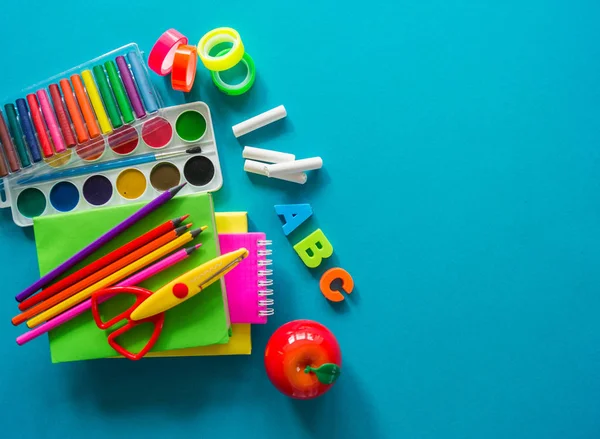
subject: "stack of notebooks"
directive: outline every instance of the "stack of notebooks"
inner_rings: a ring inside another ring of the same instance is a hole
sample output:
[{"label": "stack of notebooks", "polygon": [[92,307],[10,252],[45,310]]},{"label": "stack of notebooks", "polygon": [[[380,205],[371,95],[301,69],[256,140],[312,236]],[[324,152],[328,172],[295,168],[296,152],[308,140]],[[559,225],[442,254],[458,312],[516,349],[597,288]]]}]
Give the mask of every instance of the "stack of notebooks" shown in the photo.
[{"label": "stack of notebooks", "polygon": [[[146,357],[230,355],[249,355],[251,351],[251,324],[264,324],[273,312],[270,248],[264,233],[248,233],[247,213],[243,212],[215,213],[211,194],[195,194],[175,198],[93,255],[95,260],[167,220],[189,214],[195,228],[205,225],[209,227],[193,243],[202,242],[202,247],[185,260],[139,285],[154,292],[173,279],[189,270],[222,254],[244,247],[248,249],[250,255],[219,282],[215,283],[200,294],[166,312],[164,328],[159,339]],[[44,275],[79,250],[138,210],[142,204],[137,203],[114,207],[36,218],[34,228],[40,273]],[[89,311],[53,330],[49,334],[52,363],[117,357],[107,342],[108,333],[98,329]],[[149,338],[152,329],[143,326],[119,340],[126,348],[135,351],[142,347]],[[111,299],[111,306],[122,306],[117,299]],[[86,264],[89,260],[74,268],[71,272]]]}]

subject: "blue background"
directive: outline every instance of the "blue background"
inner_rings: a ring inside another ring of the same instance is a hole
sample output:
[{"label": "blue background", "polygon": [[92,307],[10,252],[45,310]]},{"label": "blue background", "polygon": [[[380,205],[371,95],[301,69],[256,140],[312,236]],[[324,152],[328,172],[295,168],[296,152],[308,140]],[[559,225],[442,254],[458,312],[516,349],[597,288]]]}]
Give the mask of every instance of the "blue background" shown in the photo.
[{"label": "blue background", "polygon": [[[183,2],[105,0],[101,2],[59,1],[5,2],[0,19],[2,49],[0,95],[12,95],[20,89],[134,40],[147,52],[163,30],[174,26],[195,42],[209,29],[226,24],[239,30],[259,69],[256,86],[246,97],[226,98],[213,88],[206,70],[200,67],[197,86],[190,96],[168,91],[167,81],[152,76],[169,105],[202,98],[212,109],[226,184],[215,198],[219,210],[249,210],[253,229],[266,231],[275,242],[276,315],[267,325],[253,329],[254,354],[250,357],[151,360],[138,363],[106,361],[51,365],[45,339],[18,349],[13,340],[21,331],[8,323],[16,309],[13,296],[36,278],[37,269],[32,232],[13,225],[8,211],[1,212],[0,263],[4,291],[0,303],[0,413],[3,435],[24,438],[227,438],[231,437],[284,438],[597,438],[600,434],[600,270],[600,106],[600,5],[597,1],[467,0],[300,2],[267,1]],[[344,356],[343,376],[329,394],[312,402],[295,402],[277,393],[265,376],[261,357],[268,338],[278,325],[295,318],[313,318],[329,326],[340,340]],[[294,152],[300,157],[322,156],[326,166],[303,187],[247,176],[242,170],[242,144]],[[304,267],[291,246],[318,226],[335,246],[335,256],[313,271]],[[319,274],[336,265],[352,273],[358,288],[341,306],[331,306],[318,291]],[[287,241],[272,208],[273,204],[311,202],[316,215]],[[289,119],[236,141],[230,125],[282,103],[288,108]]]}]

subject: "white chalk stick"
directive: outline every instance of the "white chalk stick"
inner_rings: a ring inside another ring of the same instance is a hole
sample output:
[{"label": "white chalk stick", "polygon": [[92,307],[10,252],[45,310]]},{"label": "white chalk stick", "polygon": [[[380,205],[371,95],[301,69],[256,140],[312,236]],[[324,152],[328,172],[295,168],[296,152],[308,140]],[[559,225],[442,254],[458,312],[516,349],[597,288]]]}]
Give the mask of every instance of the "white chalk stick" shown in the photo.
[{"label": "white chalk stick", "polygon": [[242,136],[283,118],[287,116],[286,108],[282,105],[267,111],[231,127],[236,138]]},{"label": "white chalk stick", "polygon": [[[245,160],[244,167],[244,171],[264,176],[267,176],[266,172],[264,168],[264,163],[259,162],[251,160]],[[307,180],[307,175],[304,173],[297,173],[293,174],[282,175],[281,177],[272,177],[279,179],[296,183],[301,184],[305,184]]]},{"label": "white chalk stick", "polygon": [[253,160],[261,161],[269,163],[278,163],[291,161],[295,161],[295,155],[276,151],[252,147],[250,146],[245,146],[242,154],[243,158]]},{"label": "white chalk stick", "polygon": [[315,157],[311,158],[303,159],[291,162],[287,162],[268,165],[262,165],[268,177],[280,177],[284,175],[319,169],[323,167],[323,160],[319,157]]}]

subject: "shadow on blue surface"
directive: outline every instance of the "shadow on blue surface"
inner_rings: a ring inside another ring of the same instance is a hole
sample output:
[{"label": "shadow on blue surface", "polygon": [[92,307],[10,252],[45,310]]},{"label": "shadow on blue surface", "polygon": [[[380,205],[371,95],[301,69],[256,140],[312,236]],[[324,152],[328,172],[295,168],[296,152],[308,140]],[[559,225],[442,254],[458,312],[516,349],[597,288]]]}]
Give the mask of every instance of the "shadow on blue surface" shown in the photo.
[{"label": "shadow on blue surface", "polygon": [[294,412],[312,438],[332,439],[346,437],[349,422],[357,430],[370,432],[370,437],[379,438],[375,409],[358,384],[362,381],[355,376],[356,372],[348,365],[343,365],[343,393],[341,386],[335,387],[322,397],[308,401],[298,401],[280,395],[266,382],[262,355],[256,353],[251,356],[184,358],[178,359],[152,359],[147,361],[133,362],[122,360],[104,360],[75,363],[58,367],[68,367],[71,378],[69,393],[80,404],[97,410],[107,419],[134,416],[138,413],[149,413],[160,411],[161,415],[172,419],[193,418],[200,412],[209,411],[216,406],[226,407],[235,404],[235,398],[243,397],[235,390],[244,381],[252,380],[256,387],[254,408],[258,412],[269,412],[274,404],[292,405]]},{"label": "shadow on blue surface", "polygon": [[333,388],[326,394],[314,400],[308,401],[291,400],[298,418],[303,424],[306,431],[310,432],[310,438],[329,439],[354,437],[347,434],[351,432],[368,432],[368,438],[380,438],[381,434],[376,417],[375,408],[366,397],[366,393],[357,384],[362,381],[356,376],[356,372],[346,364],[343,364],[340,380],[344,379],[345,393],[336,392],[340,389]]}]

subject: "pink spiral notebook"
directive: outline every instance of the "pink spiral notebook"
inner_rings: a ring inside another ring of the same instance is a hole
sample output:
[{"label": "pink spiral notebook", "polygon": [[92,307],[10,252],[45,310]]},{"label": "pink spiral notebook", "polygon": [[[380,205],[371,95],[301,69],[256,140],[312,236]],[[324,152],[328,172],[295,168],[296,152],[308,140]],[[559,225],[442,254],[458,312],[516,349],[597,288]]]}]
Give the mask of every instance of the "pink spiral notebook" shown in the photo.
[{"label": "pink spiral notebook", "polygon": [[272,273],[271,265],[272,261],[271,257],[272,251],[268,248],[271,244],[264,233],[244,233],[242,234],[219,234],[220,247],[223,254],[245,247],[249,252],[249,256],[245,259],[229,274],[225,275],[225,282],[228,299],[231,323],[266,324],[269,316],[274,315],[273,303],[273,281],[270,277]]}]

